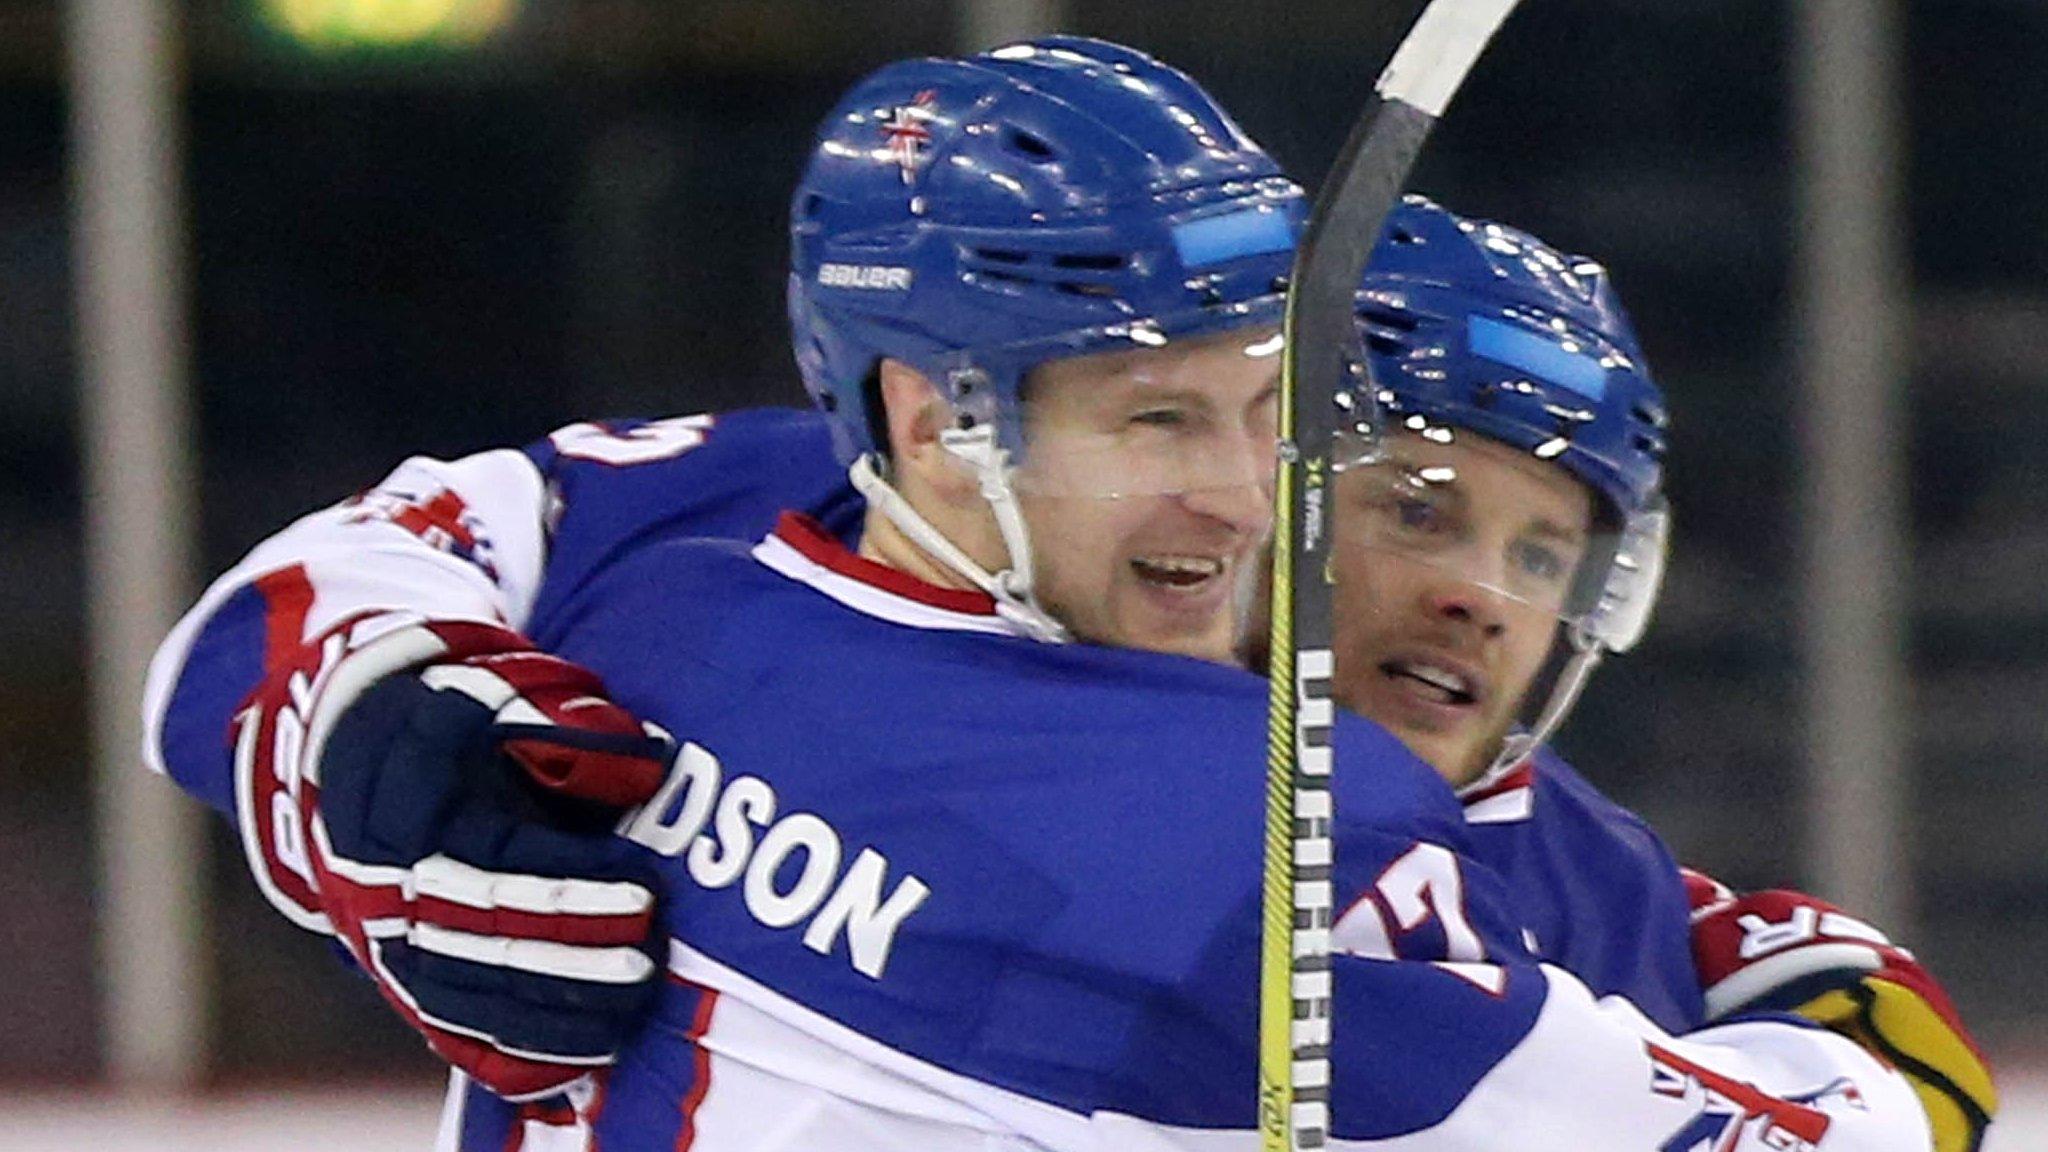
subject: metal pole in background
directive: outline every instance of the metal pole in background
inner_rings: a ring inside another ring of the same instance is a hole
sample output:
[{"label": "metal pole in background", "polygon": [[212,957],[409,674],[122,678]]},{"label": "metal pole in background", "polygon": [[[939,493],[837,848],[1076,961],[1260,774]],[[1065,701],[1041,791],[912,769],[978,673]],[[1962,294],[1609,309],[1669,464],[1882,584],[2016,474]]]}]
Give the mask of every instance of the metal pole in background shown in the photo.
[{"label": "metal pole in background", "polygon": [[124,1089],[188,1088],[204,1065],[206,986],[201,977],[199,877],[203,844],[193,807],[140,765],[140,704],[145,666],[152,648],[172,623],[190,588],[194,536],[186,397],[183,235],[178,187],[182,172],[171,0],[66,0],[64,28],[67,52],[78,358],[81,371],[87,619],[100,884],[97,912],[108,1076]]},{"label": "metal pole in background", "polygon": [[1897,0],[1808,0],[1792,6],[1797,26],[1794,98],[1798,161],[1796,273],[1801,411],[1802,633],[1809,804],[1805,881],[1818,893],[1904,935],[1913,906],[1903,812],[1909,735],[1907,465],[1903,438],[1910,302],[1902,198],[1902,151]]},{"label": "metal pole in background", "polygon": [[977,52],[1003,44],[1060,31],[1073,31],[1064,24],[1068,16],[1064,0],[960,0],[956,28],[956,49],[964,54]]}]

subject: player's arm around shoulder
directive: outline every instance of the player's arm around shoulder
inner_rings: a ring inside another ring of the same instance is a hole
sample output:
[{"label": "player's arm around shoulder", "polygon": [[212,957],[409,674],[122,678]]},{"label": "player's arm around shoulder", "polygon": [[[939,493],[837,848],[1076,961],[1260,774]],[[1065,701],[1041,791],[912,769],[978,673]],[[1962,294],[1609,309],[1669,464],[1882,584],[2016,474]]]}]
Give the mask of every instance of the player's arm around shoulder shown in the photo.
[{"label": "player's arm around shoulder", "polygon": [[364,491],[301,518],[259,544],[210,586],[160,645],[151,663],[145,691],[144,762],[232,819],[237,816],[230,757],[251,694],[265,677],[290,669],[310,674],[320,666],[316,637],[332,636],[339,624],[390,611],[420,619],[489,622],[529,635],[546,591],[600,564],[654,523],[703,536],[735,531],[748,540],[760,534],[778,511],[844,482],[830,454],[828,433],[814,416],[781,409],[712,416],[574,423],[522,449],[495,449],[449,461],[415,456]]},{"label": "player's arm around shoulder", "polygon": [[1528,955],[1498,877],[1448,844],[1383,835],[1338,846],[1363,860],[1360,869],[1339,868],[1340,901],[1330,940],[1336,956],[1332,1112],[1337,1143],[1376,1148],[1493,1149],[1509,1134],[1521,1150],[1693,1147],[1821,1152],[1925,1152],[1930,1147],[1914,1092],[1899,1075],[1856,1045],[1824,1030],[1780,1019],[1745,1021],[1674,1037],[1623,999],[1597,997],[1572,974]]},{"label": "player's arm around shoulder", "polygon": [[607,832],[618,811],[646,799],[667,767],[667,740],[612,702],[597,676],[536,648],[526,636],[563,518],[557,487],[566,474],[657,466],[704,442],[708,417],[617,430],[593,426],[524,450],[496,450],[452,461],[412,458],[367,492],[303,518],[260,545],[212,587],[166,642],[151,667],[147,759],[235,819],[251,874],[271,904],[299,926],[336,936],[396,1010],[446,1059],[506,1095],[532,1096],[604,1064],[637,1026],[658,968],[646,953],[653,918],[650,885]]}]

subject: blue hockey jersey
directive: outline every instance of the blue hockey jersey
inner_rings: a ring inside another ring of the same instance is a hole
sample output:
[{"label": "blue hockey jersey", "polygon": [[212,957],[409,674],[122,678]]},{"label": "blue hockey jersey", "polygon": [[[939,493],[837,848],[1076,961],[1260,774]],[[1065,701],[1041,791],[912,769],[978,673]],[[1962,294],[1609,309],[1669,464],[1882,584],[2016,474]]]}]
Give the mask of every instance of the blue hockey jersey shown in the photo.
[{"label": "blue hockey jersey", "polygon": [[[1017,1146],[1188,1145],[1247,1129],[1264,686],[1248,674],[1155,655],[1037,644],[1012,636],[978,597],[916,586],[845,551],[859,511],[831,462],[823,423],[805,414],[761,412],[623,426],[575,425],[526,452],[408,463],[369,495],[295,524],[218,582],[158,654],[149,689],[151,761],[236,818],[260,885],[295,921],[320,929],[318,906],[246,783],[237,796],[229,738],[234,710],[277,653],[364,607],[503,621],[603,673],[617,698],[689,742],[665,797],[640,815],[632,836],[668,860],[674,980],[658,1021],[583,1112],[604,1147]],[[1544,1147],[1592,1147],[1617,1134],[1682,1133],[1731,1097],[1746,1101],[1730,1123],[1821,1147],[1864,1148],[1857,1119],[1894,1086],[1845,1042],[1783,1024],[1748,1024],[1678,1040],[1699,1017],[1676,877],[1656,840],[1559,765],[1540,761],[1525,780],[1496,782],[1467,808],[1380,729],[1347,717],[1340,741],[1340,980],[1337,1137],[1435,1148],[1492,1146],[1509,1108],[1526,1110]],[[502,1147],[545,1121],[484,1101],[454,1118],[463,1147]],[[1557,1060],[1592,1062],[1583,1101],[1558,1104]],[[812,509],[757,546],[779,506]],[[1856,1106],[1832,1083],[1847,1069]]]},{"label": "blue hockey jersey", "polygon": [[1689,906],[1677,864],[1661,838],[1639,817],[1609,799],[1546,746],[1499,778],[1480,781],[1461,791],[1473,854],[1502,877],[1533,952],[1573,972],[1598,993],[1624,996],[1665,1029],[1684,1032],[1705,1023],[1705,1004],[1690,950]]}]

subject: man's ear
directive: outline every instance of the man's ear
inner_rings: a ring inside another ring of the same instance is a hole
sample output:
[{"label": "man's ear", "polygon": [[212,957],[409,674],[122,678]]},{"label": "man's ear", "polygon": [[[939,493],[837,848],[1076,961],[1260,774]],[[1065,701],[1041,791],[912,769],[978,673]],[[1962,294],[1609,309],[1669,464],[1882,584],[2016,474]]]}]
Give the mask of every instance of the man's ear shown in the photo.
[{"label": "man's ear", "polygon": [[952,460],[938,438],[953,420],[953,408],[941,395],[937,386],[927,376],[901,361],[884,358],[878,366],[878,383],[882,412],[886,422],[891,477],[899,486],[908,481],[928,486],[950,499],[963,494],[955,489],[974,490],[972,478]]}]

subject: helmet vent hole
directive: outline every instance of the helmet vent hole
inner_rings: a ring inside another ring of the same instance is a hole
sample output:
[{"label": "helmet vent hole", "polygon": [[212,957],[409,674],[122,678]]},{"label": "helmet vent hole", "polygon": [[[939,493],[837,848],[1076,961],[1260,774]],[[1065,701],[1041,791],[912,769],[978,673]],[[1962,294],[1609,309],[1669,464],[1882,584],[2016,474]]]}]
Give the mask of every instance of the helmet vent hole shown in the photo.
[{"label": "helmet vent hole", "polygon": [[974,255],[988,262],[1011,265],[1024,265],[1030,260],[1027,253],[1011,250],[979,248],[974,250]]},{"label": "helmet vent hole", "polygon": [[1040,136],[1020,128],[1012,126],[1005,131],[1003,140],[1008,149],[1034,163],[1043,164],[1053,162],[1057,156],[1052,146]]},{"label": "helmet vent hole", "polygon": [[1366,338],[1367,345],[1372,352],[1382,355],[1395,355],[1402,351],[1402,344],[1398,339],[1379,333],[1369,333]]},{"label": "helmet vent hole", "polygon": [[1057,289],[1065,294],[1093,298],[1114,297],[1117,293],[1111,285],[1064,281],[1057,284]]},{"label": "helmet vent hole", "polygon": [[1359,316],[1370,325],[1401,333],[1413,333],[1417,328],[1419,323],[1418,318],[1407,312],[1386,308],[1371,307],[1360,310]]},{"label": "helmet vent hole", "polygon": [[1070,253],[1055,256],[1053,262],[1056,267],[1067,269],[1110,271],[1119,270],[1125,266],[1126,260],[1123,255],[1114,253],[1074,254]]},{"label": "helmet vent hole", "polygon": [[800,218],[813,218],[824,199],[819,193],[812,193],[805,196],[799,211]]}]

